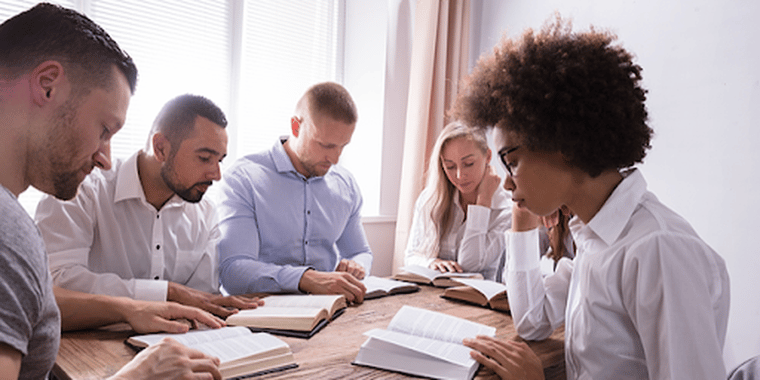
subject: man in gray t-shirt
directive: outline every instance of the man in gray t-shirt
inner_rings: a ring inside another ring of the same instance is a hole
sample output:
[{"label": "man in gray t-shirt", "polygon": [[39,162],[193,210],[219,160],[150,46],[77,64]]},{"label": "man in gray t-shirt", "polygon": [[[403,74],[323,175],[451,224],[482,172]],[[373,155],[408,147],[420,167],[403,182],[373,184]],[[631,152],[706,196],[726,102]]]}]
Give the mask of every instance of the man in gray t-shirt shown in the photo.
[{"label": "man in gray t-shirt", "polygon": [[0,331],[0,341],[19,351],[24,357],[20,367],[19,379],[43,379],[51,369],[56,357],[60,336],[60,317],[53,293],[44,244],[34,222],[18,202],[15,196],[0,184],[0,264]]},{"label": "man in gray t-shirt", "polygon": [[[121,322],[129,323],[137,333],[164,332],[186,332],[188,327],[175,319],[188,319],[213,327],[221,327],[222,321],[197,308],[166,302],[152,302],[97,295],[89,295],[52,286],[44,244],[39,232],[16,198],[30,186],[61,199],[72,199],[85,176],[96,166],[107,170],[110,166],[110,138],[124,125],[129,101],[136,84],[137,70],[131,58],[121,50],[102,28],[80,13],[48,3],[41,3],[0,23],[0,372],[3,379],[45,379],[55,362],[61,330],[94,327]],[[167,338],[141,352],[127,365],[114,375],[112,379],[186,378],[204,373],[220,380],[219,360]]]}]

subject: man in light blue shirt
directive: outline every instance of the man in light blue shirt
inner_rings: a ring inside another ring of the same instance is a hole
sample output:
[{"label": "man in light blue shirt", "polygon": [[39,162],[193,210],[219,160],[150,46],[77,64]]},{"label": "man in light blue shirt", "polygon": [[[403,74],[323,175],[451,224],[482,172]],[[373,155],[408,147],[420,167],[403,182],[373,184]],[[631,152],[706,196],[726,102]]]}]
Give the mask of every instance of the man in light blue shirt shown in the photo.
[{"label": "man in light blue shirt", "polygon": [[349,302],[362,302],[366,289],[360,281],[371,269],[372,255],[361,224],[360,214],[362,198],[356,181],[346,169],[336,165],[344,147],[349,143],[357,120],[355,104],[346,89],[336,83],[326,82],[311,87],[298,102],[295,115],[291,120],[291,136],[277,141],[271,149],[239,159],[225,175],[221,185],[220,224],[221,240],[219,244],[220,266],[220,279],[226,291],[232,294],[260,292],[300,292],[320,294],[344,294]]}]

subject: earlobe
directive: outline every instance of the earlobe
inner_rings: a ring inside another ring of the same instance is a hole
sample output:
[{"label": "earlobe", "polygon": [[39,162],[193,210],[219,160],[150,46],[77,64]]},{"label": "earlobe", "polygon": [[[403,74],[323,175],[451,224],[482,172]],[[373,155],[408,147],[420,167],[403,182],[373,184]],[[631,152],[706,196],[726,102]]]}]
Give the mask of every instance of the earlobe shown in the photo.
[{"label": "earlobe", "polygon": [[64,70],[61,64],[56,61],[45,61],[36,67],[31,74],[31,88],[32,98],[35,103],[40,106],[44,106],[51,101],[62,92],[65,79]]}]

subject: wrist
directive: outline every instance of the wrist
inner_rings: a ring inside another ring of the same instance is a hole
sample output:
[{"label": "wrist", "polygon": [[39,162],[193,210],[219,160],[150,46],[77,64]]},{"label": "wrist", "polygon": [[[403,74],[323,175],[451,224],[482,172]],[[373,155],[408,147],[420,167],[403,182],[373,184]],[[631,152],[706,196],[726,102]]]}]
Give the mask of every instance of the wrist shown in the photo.
[{"label": "wrist", "polygon": [[299,281],[298,288],[298,290],[304,293],[310,293],[311,287],[311,282],[312,278],[311,278],[314,271],[312,268],[307,268],[303,273]]},{"label": "wrist", "polygon": [[97,310],[98,308],[98,313],[103,319],[103,324],[109,324],[114,323],[127,322],[129,315],[135,311],[133,305],[135,301],[131,298],[114,296],[100,295],[93,295],[92,302],[87,303]]},{"label": "wrist", "polygon": [[492,204],[492,195],[478,195],[475,205],[477,205],[485,207],[490,208]]},{"label": "wrist", "polygon": [[110,304],[110,308],[114,313],[116,317],[118,322],[128,322],[129,316],[134,313],[135,309],[134,304],[135,304],[135,300],[125,297],[109,297],[108,303]]}]

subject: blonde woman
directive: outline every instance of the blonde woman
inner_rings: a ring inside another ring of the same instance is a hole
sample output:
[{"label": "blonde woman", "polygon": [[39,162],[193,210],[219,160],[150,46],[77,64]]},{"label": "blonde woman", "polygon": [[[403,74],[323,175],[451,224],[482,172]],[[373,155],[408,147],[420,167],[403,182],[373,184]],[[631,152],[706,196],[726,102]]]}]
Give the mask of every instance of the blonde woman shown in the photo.
[{"label": "blonde woman", "polygon": [[491,155],[484,132],[454,121],[443,129],[435,145],[429,164],[427,185],[417,199],[410,236],[405,254],[405,265],[419,265],[445,272],[479,272],[487,279],[501,282],[504,265],[504,232],[511,227],[511,205],[508,194],[499,184],[501,180],[490,165]]}]

